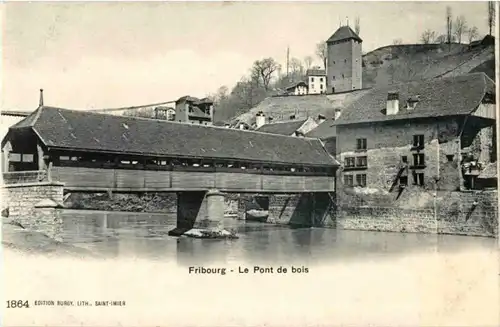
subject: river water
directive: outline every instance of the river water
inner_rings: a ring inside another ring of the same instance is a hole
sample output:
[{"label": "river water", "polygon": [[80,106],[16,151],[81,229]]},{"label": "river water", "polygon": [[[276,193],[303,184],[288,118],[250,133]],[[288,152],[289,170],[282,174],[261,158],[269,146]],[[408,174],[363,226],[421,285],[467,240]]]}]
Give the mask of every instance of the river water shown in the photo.
[{"label": "river water", "polygon": [[[4,326],[230,326],[369,326],[500,326],[500,301],[498,253],[495,239],[446,235],[412,234],[309,228],[294,229],[289,227],[243,221],[230,218],[225,220],[226,227],[237,231],[239,238],[234,240],[207,240],[171,237],[166,234],[175,227],[175,215],[114,213],[67,210],[65,214],[65,238],[68,243],[90,250],[105,258],[25,256],[9,250],[4,253],[5,298],[10,299],[87,301],[91,303],[100,300],[126,301],[126,305],[119,307],[81,307],[35,306],[27,310],[11,309],[4,318]],[[225,270],[225,274],[199,274],[191,272],[190,267]],[[273,273],[255,271],[255,265]],[[287,273],[278,273],[280,266],[288,269]]]},{"label": "river water", "polygon": [[182,237],[178,238],[166,235],[175,227],[176,219],[175,214],[143,214],[73,210],[68,210],[65,214],[65,241],[76,246],[85,248],[109,258],[136,257],[145,259],[175,261],[180,265],[230,263],[234,261],[243,261],[256,264],[285,264],[296,263],[311,265],[350,260],[376,260],[422,253],[457,253],[464,250],[475,249],[489,251],[496,249],[496,239],[490,238],[443,235],[342,230],[326,228],[297,228],[257,222],[252,222],[230,218],[224,218],[224,227],[235,231],[240,238],[232,240],[195,239]]}]

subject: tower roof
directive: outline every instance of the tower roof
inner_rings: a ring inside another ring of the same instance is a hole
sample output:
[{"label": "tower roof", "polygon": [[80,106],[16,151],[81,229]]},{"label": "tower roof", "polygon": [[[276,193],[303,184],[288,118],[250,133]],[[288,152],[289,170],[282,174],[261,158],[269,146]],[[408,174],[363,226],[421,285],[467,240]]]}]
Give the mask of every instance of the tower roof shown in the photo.
[{"label": "tower roof", "polygon": [[362,39],[348,26],[341,26],[327,41],[327,43],[339,41],[349,39],[354,39],[362,43]]}]

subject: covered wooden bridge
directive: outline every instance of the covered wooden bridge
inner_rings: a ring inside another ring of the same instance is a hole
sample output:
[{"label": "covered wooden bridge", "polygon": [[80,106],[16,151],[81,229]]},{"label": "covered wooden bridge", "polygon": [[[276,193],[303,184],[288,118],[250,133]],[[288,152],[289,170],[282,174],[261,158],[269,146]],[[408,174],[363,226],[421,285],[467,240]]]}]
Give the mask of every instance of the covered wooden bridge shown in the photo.
[{"label": "covered wooden bridge", "polygon": [[10,128],[2,143],[2,168],[5,183],[26,183],[43,180],[62,182],[66,190],[93,191],[204,191],[215,189],[225,192],[256,192],[280,193],[333,192],[335,188],[335,174],[338,164],[317,139],[284,136],[255,132],[154,120],[110,115],[50,107],[40,106],[36,111]]}]

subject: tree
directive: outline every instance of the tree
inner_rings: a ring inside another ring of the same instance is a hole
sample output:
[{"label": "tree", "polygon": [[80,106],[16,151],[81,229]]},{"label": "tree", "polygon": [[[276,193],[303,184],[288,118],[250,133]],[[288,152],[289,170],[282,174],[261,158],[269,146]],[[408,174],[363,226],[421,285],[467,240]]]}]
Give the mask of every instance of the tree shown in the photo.
[{"label": "tree", "polygon": [[462,16],[457,17],[454,23],[454,33],[457,39],[458,43],[461,43],[462,37],[466,32],[467,30],[467,24],[465,16],[461,15]]},{"label": "tree", "polygon": [[358,17],[356,17],[355,22],[355,32],[359,37],[360,31],[360,18]]},{"label": "tree", "polygon": [[478,36],[478,31],[477,27],[473,26],[469,28],[467,34],[468,34],[468,38],[469,42],[470,43],[475,40]]},{"label": "tree", "polygon": [[313,58],[310,56],[306,56],[304,59],[305,68],[308,70],[311,68],[313,62]]},{"label": "tree", "polygon": [[421,36],[421,42],[424,44],[428,44],[433,43],[435,42],[436,34],[435,32],[428,29],[424,31]]},{"label": "tree", "polygon": [[252,77],[253,75],[252,81],[258,83],[260,78],[262,80],[262,84],[267,92],[268,88],[269,90],[269,85],[271,80],[274,73],[278,69],[279,65],[273,58],[267,58],[255,61],[252,68]]},{"label": "tree", "polygon": [[327,61],[327,46],[326,42],[322,41],[323,42],[319,42],[316,46],[316,50],[315,53],[319,59],[323,62],[324,69],[326,69]]},{"label": "tree", "polygon": [[290,63],[290,69],[291,73],[302,73],[304,69],[304,67],[300,59],[293,57],[295,58],[291,58]]},{"label": "tree", "polygon": [[449,51],[451,48],[451,42],[453,33],[452,32],[452,12],[451,7],[447,6],[446,9],[446,26],[447,24],[446,30],[447,42],[449,46]]},{"label": "tree", "polygon": [[492,33],[492,28],[495,24],[495,6],[494,1],[489,1],[488,4],[488,21],[489,35],[493,34]]},{"label": "tree", "polygon": [[436,44],[437,43],[443,44],[447,42],[447,36],[443,34],[439,35],[435,40]]},{"label": "tree", "polygon": [[402,39],[398,38],[399,39],[394,39],[393,41],[393,45],[401,45],[403,43]]}]

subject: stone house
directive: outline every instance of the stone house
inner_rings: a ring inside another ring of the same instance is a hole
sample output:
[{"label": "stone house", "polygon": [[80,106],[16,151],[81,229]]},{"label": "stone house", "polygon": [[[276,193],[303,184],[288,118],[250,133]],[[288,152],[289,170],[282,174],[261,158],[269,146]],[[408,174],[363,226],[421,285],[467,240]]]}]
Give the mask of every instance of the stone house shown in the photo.
[{"label": "stone house", "polygon": [[308,94],[321,94],[326,93],[327,90],[326,85],[326,71],[322,69],[316,68],[312,69],[311,69],[306,72],[308,83]]},{"label": "stone house", "polygon": [[402,192],[405,187],[412,186],[428,190],[442,190],[453,191],[474,188],[476,177],[481,174],[482,167],[496,161],[495,108],[495,83],[482,72],[461,76],[408,83],[372,89],[357,101],[344,109],[342,115],[332,124],[336,129],[336,143],[337,159],[344,165],[339,184],[347,188],[357,187],[369,189],[373,192]]},{"label": "stone house", "polygon": [[175,120],[179,122],[191,123],[205,125],[213,125],[214,110],[213,101],[207,98],[199,99],[195,97],[188,96],[184,96],[175,101]]}]

